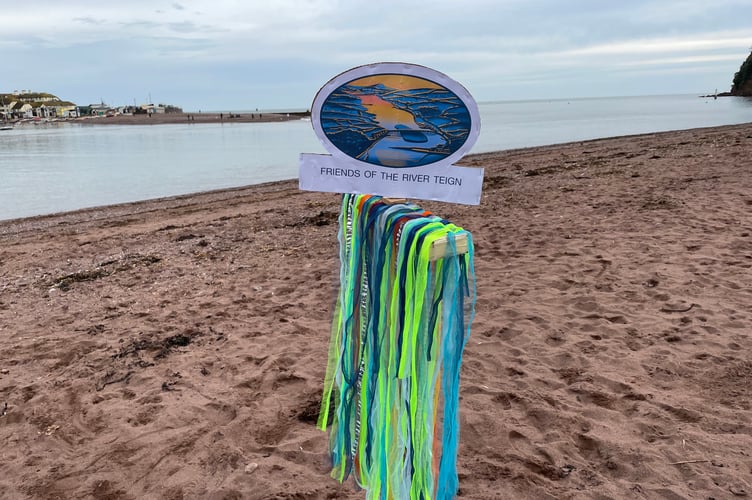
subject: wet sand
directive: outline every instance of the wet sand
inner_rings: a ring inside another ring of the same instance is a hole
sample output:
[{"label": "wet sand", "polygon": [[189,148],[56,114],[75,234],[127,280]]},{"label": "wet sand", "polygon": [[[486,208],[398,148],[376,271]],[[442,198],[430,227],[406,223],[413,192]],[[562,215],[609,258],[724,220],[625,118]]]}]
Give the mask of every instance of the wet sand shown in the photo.
[{"label": "wet sand", "polygon": [[[470,156],[462,164],[487,168],[482,203],[478,208],[430,202],[421,205],[471,231],[476,244],[477,311],[461,374],[460,499],[742,498],[752,496],[752,202],[752,124],[743,125],[633,136]],[[341,486],[328,477],[327,435],[315,429],[338,276],[337,195],[299,191],[295,180],[12,221],[0,222],[0,498],[192,499],[223,498],[273,499],[364,498],[350,483]]]}]

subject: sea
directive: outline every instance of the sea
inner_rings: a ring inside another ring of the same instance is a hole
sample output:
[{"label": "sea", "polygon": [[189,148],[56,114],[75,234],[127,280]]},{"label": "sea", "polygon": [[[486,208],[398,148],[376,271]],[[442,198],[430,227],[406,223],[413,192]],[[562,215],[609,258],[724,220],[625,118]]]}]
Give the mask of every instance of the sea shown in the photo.
[{"label": "sea", "polygon": [[[310,119],[283,122],[94,126],[63,122],[18,126],[11,130],[0,130],[0,221],[79,209],[297,178],[299,153],[326,153],[314,134]],[[479,138],[470,153],[497,151],[617,136],[752,122],[752,99],[739,97],[699,97],[695,95],[620,97],[484,102],[479,104],[481,127]]]}]

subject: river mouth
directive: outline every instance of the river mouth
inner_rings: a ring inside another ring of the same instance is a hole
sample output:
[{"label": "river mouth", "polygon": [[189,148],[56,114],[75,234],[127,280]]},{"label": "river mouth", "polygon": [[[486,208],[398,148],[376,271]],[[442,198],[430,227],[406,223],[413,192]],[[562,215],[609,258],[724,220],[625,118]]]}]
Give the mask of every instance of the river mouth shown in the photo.
[{"label": "river mouth", "polygon": [[446,146],[448,141],[442,136],[432,131],[420,130],[392,130],[375,142],[357,158],[362,161],[377,165],[401,168],[423,166],[441,160],[447,156]]}]

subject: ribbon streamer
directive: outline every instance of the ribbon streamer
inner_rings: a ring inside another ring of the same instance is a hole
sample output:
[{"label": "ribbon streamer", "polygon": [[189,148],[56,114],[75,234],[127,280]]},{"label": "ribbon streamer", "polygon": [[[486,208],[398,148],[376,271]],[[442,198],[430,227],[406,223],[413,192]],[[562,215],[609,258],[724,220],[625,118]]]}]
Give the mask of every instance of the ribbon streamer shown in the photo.
[{"label": "ribbon streamer", "polygon": [[[340,269],[340,287],[332,327],[326,375],[318,427],[324,431],[331,420],[329,447],[332,463],[332,477],[342,482],[352,475],[369,499],[451,499],[458,490],[456,461],[459,438],[459,376],[463,350],[470,334],[476,298],[472,239],[470,233],[410,203],[389,203],[379,196],[345,194],[339,219]],[[430,252],[435,244],[445,241],[443,253],[437,257]],[[458,251],[457,242],[464,239],[467,243],[467,252]]]}]

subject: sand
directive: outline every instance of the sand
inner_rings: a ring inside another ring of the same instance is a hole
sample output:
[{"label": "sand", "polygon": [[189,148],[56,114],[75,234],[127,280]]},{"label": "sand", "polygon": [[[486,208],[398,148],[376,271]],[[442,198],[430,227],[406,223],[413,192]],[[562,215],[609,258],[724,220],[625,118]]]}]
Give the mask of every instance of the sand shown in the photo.
[{"label": "sand", "polygon": [[[479,208],[430,202],[421,204],[471,231],[476,243],[477,311],[461,374],[460,498],[485,499],[722,499],[752,497],[752,179],[752,124],[617,138],[470,156],[462,163],[486,167],[484,194]],[[327,435],[315,429],[338,273],[336,230],[339,196],[299,191],[291,181],[0,223],[0,497],[11,499],[275,499],[364,498],[350,483],[341,486],[328,476]]]}]

